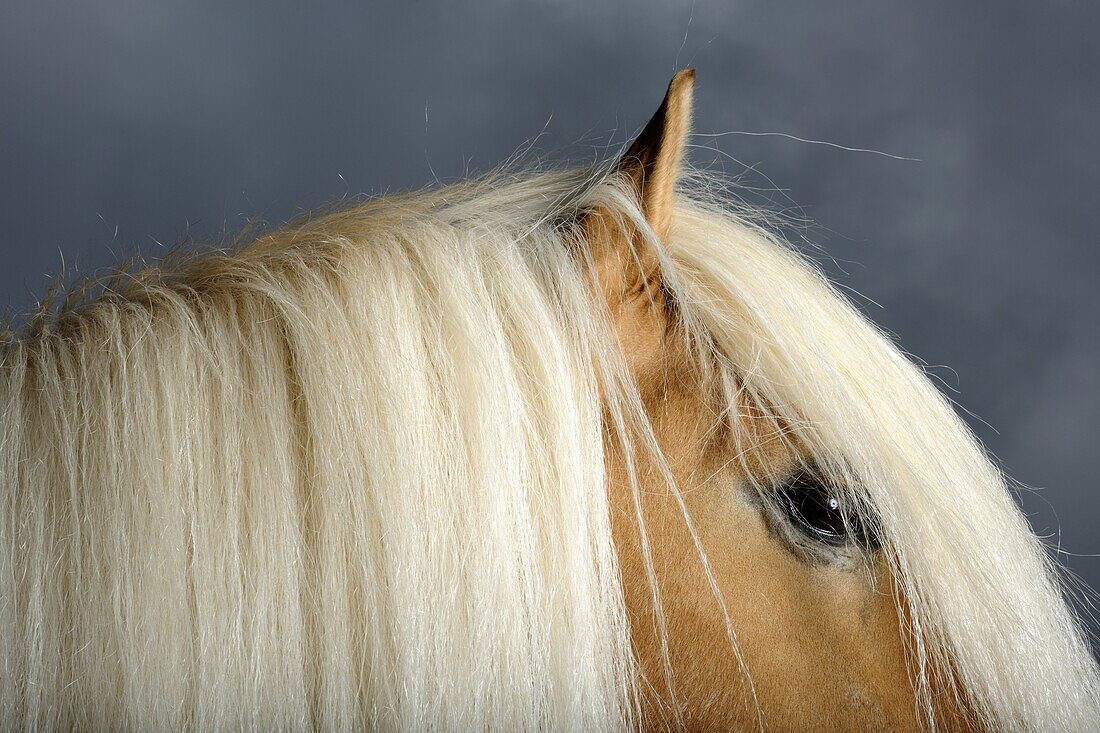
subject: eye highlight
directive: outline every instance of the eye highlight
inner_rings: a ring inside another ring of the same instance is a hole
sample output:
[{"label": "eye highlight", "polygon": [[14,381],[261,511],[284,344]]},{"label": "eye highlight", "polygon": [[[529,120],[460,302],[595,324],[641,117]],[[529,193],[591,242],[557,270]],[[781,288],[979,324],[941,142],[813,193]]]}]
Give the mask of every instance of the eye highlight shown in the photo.
[{"label": "eye highlight", "polygon": [[854,545],[866,548],[875,548],[878,544],[873,531],[862,521],[858,512],[850,505],[843,493],[810,471],[799,471],[779,487],[778,496],[780,507],[788,523],[807,538],[829,547],[840,548]]}]

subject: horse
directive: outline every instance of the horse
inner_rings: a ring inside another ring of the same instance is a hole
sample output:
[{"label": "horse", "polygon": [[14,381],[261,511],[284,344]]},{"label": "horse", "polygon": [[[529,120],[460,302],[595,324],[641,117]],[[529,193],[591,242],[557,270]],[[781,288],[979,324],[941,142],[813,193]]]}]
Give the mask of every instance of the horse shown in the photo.
[{"label": "horse", "polygon": [[687,166],[695,71],[677,72],[657,112],[626,151],[611,163],[581,168],[507,167],[473,180],[333,207],[220,249],[191,249],[79,284],[3,336],[0,388],[0,718],[9,729],[213,730],[1090,730],[1100,726],[1100,674],[1052,561],[1012,498],[1006,480],[936,386],[814,264],[755,212],[733,201],[721,176]]}]

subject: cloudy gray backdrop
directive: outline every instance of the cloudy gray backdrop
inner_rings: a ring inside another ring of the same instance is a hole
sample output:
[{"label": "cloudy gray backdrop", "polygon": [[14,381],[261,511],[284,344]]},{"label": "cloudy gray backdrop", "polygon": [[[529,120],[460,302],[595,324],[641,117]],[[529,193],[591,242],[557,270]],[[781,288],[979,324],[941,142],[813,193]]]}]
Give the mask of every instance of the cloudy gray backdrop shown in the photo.
[{"label": "cloudy gray backdrop", "polygon": [[1094,588],[1100,585],[1100,542],[1094,444],[1100,425],[1100,299],[1097,295],[1100,94],[1098,90],[1100,5],[1080,2],[775,3],[763,1],[501,3],[327,3],[267,2],[252,10],[218,1],[60,3],[7,3],[0,16],[0,284],[7,306],[25,311],[63,264],[90,272],[136,250],[151,254],[182,236],[215,239],[255,214],[274,224],[333,197],[414,187],[493,166],[541,131],[540,150],[571,149],[575,157],[603,155],[646,121],[677,63],[699,69],[697,129],[700,133],[777,132],[920,159],[914,162],[772,137],[727,134],[697,139],[696,162],[717,161],[731,174],[751,166],[761,199],[814,220],[805,233],[824,248],[841,283],[866,295],[865,310],[925,362],[975,415],[973,428],[1016,478],[1042,491],[1021,497],[1034,526],[1068,553],[1063,560]]}]

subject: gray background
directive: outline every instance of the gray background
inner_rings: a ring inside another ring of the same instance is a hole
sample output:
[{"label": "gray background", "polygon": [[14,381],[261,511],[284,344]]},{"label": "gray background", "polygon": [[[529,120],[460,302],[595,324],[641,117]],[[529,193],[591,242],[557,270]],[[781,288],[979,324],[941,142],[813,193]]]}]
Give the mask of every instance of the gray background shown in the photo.
[{"label": "gray background", "polygon": [[25,311],[63,265],[90,272],[136,250],[152,254],[183,236],[216,239],[255,214],[274,224],[333,197],[414,187],[491,167],[538,134],[541,150],[571,149],[575,157],[603,156],[646,122],[677,63],[698,67],[697,129],[700,133],[777,132],[921,159],[915,162],[784,139],[733,134],[697,138],[696,163],[713,161],[763,189],[756,198],[814,221],[803,233],[822,246],[839,281],[867,296],[865,311],[924,361],[977,417],[971,425],[1014,477],[1041,490],[1021,497],[1034,527],[1067,552],[1062,559],[1091,587],[1100,587],[1094,442],[1100,425],[1100,362],[1096,191],[1100,185],[1098,59],[1099,5],[1088,3],[849,2],[844,4],[751,2],[641,3],[636,2],[310,4],[271,1],[251,10],[221,2],[57,1],[5,5],[0,23],[0,286],[6,306]]}]

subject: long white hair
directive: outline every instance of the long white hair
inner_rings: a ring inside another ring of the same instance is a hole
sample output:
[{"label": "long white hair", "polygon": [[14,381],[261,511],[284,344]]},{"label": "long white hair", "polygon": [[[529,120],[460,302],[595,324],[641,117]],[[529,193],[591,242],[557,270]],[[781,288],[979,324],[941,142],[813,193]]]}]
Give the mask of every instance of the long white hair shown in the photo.
[{"label": "long white hair", "polygon": [[[637,724],[634,665],[608,514],[603,441],[608,421],[629,424],[640,403],[617,353],[602,303],[593,297],[575,222],[595,202],[646,228],[635,201],[603,171],[568,170],[494,177],[314,216],[228,252],[130,272],[35,318],[5,339],[0,385],[0,720],[15,728],[619,729]],[[1084,730],[1100,719],[1098,672],[1048,559],[981,448],[937,390],[801,256],[721,201],[699,177],[678,202],[670,237],[656,247],[692,344],[726,373],[731,407],[741,388],[772,410],[876,522],[900,590],[901,611],[913,628],[912,670],[925,720],[931,721],[931,669],[948,669],[979,721],[996,728]]]}]

